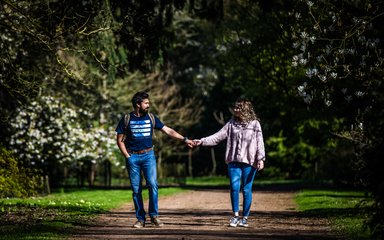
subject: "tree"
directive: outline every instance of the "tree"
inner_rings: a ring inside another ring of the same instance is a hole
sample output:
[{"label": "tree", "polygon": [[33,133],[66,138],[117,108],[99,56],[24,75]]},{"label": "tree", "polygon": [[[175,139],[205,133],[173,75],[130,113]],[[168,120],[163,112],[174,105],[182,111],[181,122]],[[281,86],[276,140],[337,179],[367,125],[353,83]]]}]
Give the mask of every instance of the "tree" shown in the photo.
[{"label": "tree", "polygon": [[373,193],[376,203],[370,226],[374,235],[383,237],[384,221],[384,178],[378,169],[383,169],[383,111],[383,59],[382,43],[383,39],[384,5],[382,1],[325,1],[302,1],[293,15],[297,20],[297,24],[291,28],[294,33],[294,46],[297,52],[292,61],[294,66],[306,68],[305,74],[307,78],[298,89],[300,94],[309,106],[324,109],[328,114],[342,118],[343,120],[334,135],[349,140],[355,147],[355,153],[360,165],[355,170],[359,180]]}]

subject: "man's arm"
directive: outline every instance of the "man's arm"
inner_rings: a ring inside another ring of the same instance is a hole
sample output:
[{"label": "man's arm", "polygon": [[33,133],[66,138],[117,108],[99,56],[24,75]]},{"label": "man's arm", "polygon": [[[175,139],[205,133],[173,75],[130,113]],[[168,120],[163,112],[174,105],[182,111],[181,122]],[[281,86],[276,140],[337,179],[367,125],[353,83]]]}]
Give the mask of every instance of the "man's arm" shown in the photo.
[{"label": "man's arm", "polygon": [[175,139],[180,140],[186,143],[187,146],[192,148],[193,146],[193,141],[183,136],[177,132],[173,129],[164,125],[164,126],[161,130],[169,136]]},{"label": "man's arm", "polygon": [[127,150],[123,141],[122,142],[124,135],[125,134],[117,134],[117,144],[121,152],[124,156],[126,158],[130,157],[130,156]]}]

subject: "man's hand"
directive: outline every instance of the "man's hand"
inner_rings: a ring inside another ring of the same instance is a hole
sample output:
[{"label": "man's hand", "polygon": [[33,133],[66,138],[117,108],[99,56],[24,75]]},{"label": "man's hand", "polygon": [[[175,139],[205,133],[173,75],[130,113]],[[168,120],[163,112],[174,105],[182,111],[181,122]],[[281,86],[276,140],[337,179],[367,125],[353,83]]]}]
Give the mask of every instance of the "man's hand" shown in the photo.
[{"label": "man's hand", "polygon": [[189,148],[193,148],[194,147],[194,143],[193,140],[188,139],[188,140],[185,141],[185,143]]}]

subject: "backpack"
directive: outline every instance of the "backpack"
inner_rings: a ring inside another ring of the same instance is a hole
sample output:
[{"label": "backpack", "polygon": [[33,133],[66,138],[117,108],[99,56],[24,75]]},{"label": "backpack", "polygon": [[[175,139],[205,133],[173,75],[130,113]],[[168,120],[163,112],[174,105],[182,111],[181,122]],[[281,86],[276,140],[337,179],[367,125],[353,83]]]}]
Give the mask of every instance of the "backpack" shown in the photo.
[{"label": "backpack", "polygon": [[[122,139],[122,142],[124,142],[126,137],[126,130],[128,126],[130,119],[130,114],[126,114],[124,117],[124,135]],[[153,114],[152,113],[148,113],[152,124],[152,136],[155,137],[156,137],[154,129],[155,123],[155,119]]]}]

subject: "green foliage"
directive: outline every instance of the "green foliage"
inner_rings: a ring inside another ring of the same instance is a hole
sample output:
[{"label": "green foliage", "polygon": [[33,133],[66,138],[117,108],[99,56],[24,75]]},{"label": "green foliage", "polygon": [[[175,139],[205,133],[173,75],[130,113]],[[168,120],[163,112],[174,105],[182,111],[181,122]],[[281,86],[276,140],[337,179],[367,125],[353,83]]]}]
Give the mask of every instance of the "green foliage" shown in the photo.
[{"label": "green foliage", "polygon": [[16,197],[27,197],[31,196],[36,195],[39,190],[41,190],[41,181],[40,176],[31,170],[26,168],[20,167],[17,161],[13,155],[7,150],[4,147],[0,146],[0,198],[4,198],[9,197],[11,198]]},{"label": "green foliage", "polygon": [[296,201],[299,206],[299,210],[303,211],[306,215],[326,218],[330,219],[334,230],[348,236],[348,239],[369,239],[369,233],[365,227],[365,223],[368,217],[368,213],[370,212],[373,201],[372,197],[361,191],[335,190],[303,190],[296,195]]},{"label": "green foliage", "polygon": [[[275,177],[312,179],[334,179],[345,180],[345,175],[337,175],[332,171],[341,171],[337,166],[344,164],[345,161],[341,161],[343,157],[334,155],[334,152],[340,153],[341,149],[334,139],[329,138],[327,133],[339,125],[339,120],[335,119],[333,121],[310,118],[302,119],[294,124],[292,129],[286,129],[287,133],[282,130],[275,136],[266,136],[266,142],[268,157],[267,166],[265,170],[265,174],[270,177],[275,176]],[[345,164],[350,164],[351,160],[349,157]],[[344,169],[345,165],[340,169]]]}]

